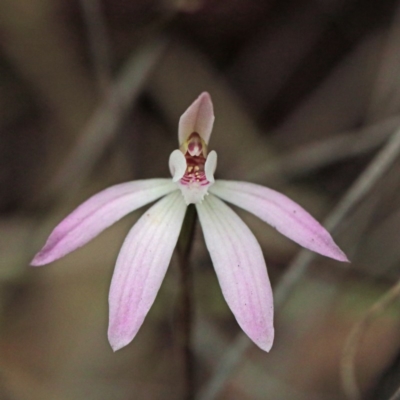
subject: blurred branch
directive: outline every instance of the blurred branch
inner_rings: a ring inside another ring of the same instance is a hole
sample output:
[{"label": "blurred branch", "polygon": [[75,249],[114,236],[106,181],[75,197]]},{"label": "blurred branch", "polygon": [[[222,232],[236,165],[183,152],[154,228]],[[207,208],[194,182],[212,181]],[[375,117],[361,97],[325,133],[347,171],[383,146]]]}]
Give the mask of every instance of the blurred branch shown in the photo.
[{"label": "blurred branch", "polygon": [[[351,130],[341,133],[336,134],[326,139],[312,142],[306,145],[302,145],[291,151],[281,156],[267,164],[256,169],[251,174],[249,179],[261,180],[266,177],[280,179],[284,177],[289,180],[309,173],[340,161],[365,154],[373,150],[382,145],[400,124],[400,117],[396,116],[356,130]],[[276,175],[279,170],[279,176]]]},{"label": "blurred branch", "polygon": [[393,395],[389,400],[400,400],[400,387]]},{"label": "blurred branch", "polygon": [[102,11],[100,1],[98,0],[80,0],[87,29],[89,46],[91,53],[93,65],[100,90],[104,93],[106,93],[111,84],[111,68],[110,47],[104,15]]},{"label": "blurred branch", "polygon": [[82,60],[77,50],[77,46],[70,34],[70,29],[61,9],[61,0],[32,0],[29,5],[23,0],[2,0],[0,4],[0,26],[2,34],[8,39],[1,42],[2,49],[12,64],[33,90],[40,102],[54,114],[53,118],[60,122],[60,126],[68,133],[68,137],[58,137],[58,145],[62,139],[67,143],[81,127],[84,120],[93,110],[96,95],[90,76],[82,65]]},{"label": "blurred branch", "polygon": [[[340,21],[335,15],[339,14],[345,5],[337,1],[329,2],[329,8],[323,1],[309,3],[304,2],[294,9],[288,9],[289,16],[285,20],[280,19],[264,26],[263,30],[240,51],[228,73],[233,85],[236,86],[250,104],[252,111],[259,115],[270,105],[277,96],[317,45],[324,33],[329,27],[332,19]],[[353,1],[347,1],[346,6]],[[270,63],[273,58],[274,62]]]},{"label": "blurred branch", "polygon": [[[237,396],[244,399],[256,399],[265,398],[259,393],[268,393],[268,399],[274,399],[317,400],[337,400],[337,398],[326,393],[313,393],[305,390],[265,370],[265,364],[260,358],[258,361],[252,358],[248,358],[242,367],[241,376],[233,382],[230,382],[229,392],[238,394]],[[226,341],[226,337],[222,333],[206,316],[200,313],[196,317],[196,330],[195,334],[196,344],[195,350],[197,359],[203,362],[212,371],[215,367],[215,363],[223,354],[229,345]],[[254,378],[256,381],[261,374],[262,378],[254,385]],[[230,398],[227,393],[226,398]]]},{"label": "blurred branch", "polygon": [[395,11],[391,25],[381,50],[377,58],[380,62],[379,69],[374,83],[367,116],[368,121],[376,121],[377,119],[386,117],[398,112],[400,105],[400,86],[398,80],[398,73],[400,66],[400,55],[398,51],[400,44],[400,6],[397,4],[397,10]]},{"label": "blurred branch", "polygon": [[[72,147],[87,118],[95,109],[97,92],[90,75],[83,64],[76,38],[71,32],[70,21],[63,8],[63,0],[32,0],[28,2],[21,0],[2,0],[0,4],[0,29],[2,37],[7,38],[1,41],[1,50],[12,67],[14,72],[32,95],[41,112],[39,116],[45,122],[40,134],[22,136],[32,136],[31,142],[34,146],[31,167],[24,172],[24,180],[19,184],[29,186],[29,196],[24,196],[23,201],[32,207],[32,200],[52,175],[55,167]],[[32,151],[28,146],[27,153]],[[20,122],[24,121],[21,117]]]},{"label": "blurred branch", "polygon": [[339,62],[325,79],[308,95],[302,100],[290,114],[286,116],[282,124],[272,134],[289,143],[299,143],[321,138],[322,134],[326,136],[350,129],[360,124],[364,117],[370,94],[370,89],[375,77],[379,62],[376,54],[380,52],[382,47],[383,34],[380,30],[363,38],[351,52]]},{"label": "blurred branch", "polygon": [[[358,347],[361,343],[363,338],[372,322],[388,307],[400,296],[400,280],[391,289],[372,306],[358,323],[352,329],[346,341],[343,351],[340,368],[342,384],[347,397],[352,400],[358,400],[362,399],[360,390],[357,383],[355,367],[355,359]],[[400,388],[397,396],[390,398],[393,399],[400,399]]]},{"label": "blurred branch", "polygon": [[[334,232],[352,208],[354,208],[381,178],[390,167],[398,156],[400,152],[400,128],[392,136],[382,150],[378,153],[352,186],[350,188],[336,207],[325,220],[324,226],[331,232]],[[238,364],[246,350],[251,346],[252,342],[241,332],[237,337],[228,351],[223,358],[214,375],[198,397],[199,400],[215,399]],[[284,275],[281,280],[275,291],[275,308],[278,309],[282,308],[296,284],[307,271],[316,254],[303,249],[293,261]]]},{"label": "blurred branch", "polygon": [[93,166],[112,139],[127,112],[131,108],[146,80],[167,45],[167,41],[161,37],[153,38],[143,45],[127,62],[118,78],[106,97],[98,107],[87,123],[79,140],[65,162],[50,182],[45,194],[45,198],[55,197],[67,188],[70,190],[78,186],[90,172]]}]

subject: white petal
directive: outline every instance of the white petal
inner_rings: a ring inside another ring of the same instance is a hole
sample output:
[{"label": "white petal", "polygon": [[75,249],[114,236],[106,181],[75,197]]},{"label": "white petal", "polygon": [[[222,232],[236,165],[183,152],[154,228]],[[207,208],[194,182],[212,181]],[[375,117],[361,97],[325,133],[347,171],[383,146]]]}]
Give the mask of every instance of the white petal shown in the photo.
[{"label": "white petal", "polygon": [[187,166],[186,158],[180,150],[174,150],[171,154],[169,160],[169,167],[171,174],[173,178],[173,182],[177,182],[184,176]]},{"label": "white petal", "polygon": [[111,284],[109,296],[109,324],[108,335],[110,344],[115,351],[129,344],[135,336],[143,322],[145,317],[154,301],[164,277],[179,235],[186,209],[184,202],[180,193],[176,191],[158,202],[141,217],[131,230],[126,238],[119,254]]},{"label": "white petal", "polygon": [[208,155],[205,164],[205,174],[207,179],[210,183],[214,183],[215,182],[214,175],[217,165],[217,154],[213,149]]},{"label": "white petal", "polygon": [[42,250],[38,252],[32,261],[30,265],[38,266],[47,264],[60,258],[84,245],[95,237],[105,229],[129,213],[167,194],[176,189],[176,185],[169,179],[149,179],[123,183],[108,188],[91,197],[65,218],[52,232]]},{"label": "white petal", "polygon": [[340,261],[348,261],[346,256],[333,240],[329,233],[304,209],[286,196],[274,190],[258,185],[246,182],[227,181],[219,180],[209,189],[210,192],[227,201],[252,213],[275,228],[284,235],[304,247],[313,251]]},{"label": "white petal", "polygon": [[206,244],[213,262],[224,297],[242,329],[262,350],[269,351],[272,345],[274,336],[273,319],[273,301],[272,292],[261,248],[253,234],[240,218],[226,205],[222,201],[210,194],[202,204],[196,204],[201,225],[203,229]]},{"label": "white petal", "polygon": [[181,145],[193,132],[197,132],[207,145],[212,131],[214,120],[213,106],[210,95],[207,92],[203,92],[189,107],[181,117],[179,123],[178,135],[179,145]]},{"label": "white petal", "polygon": [[209,184],[205,185],[201,185],[200,183],[195,182],[188,184],[189,185],[179,183],[179,187],[180,189],[185,202],[187,205],[201,203],[204,199],[207,194],[208,194],[208,190]]}]

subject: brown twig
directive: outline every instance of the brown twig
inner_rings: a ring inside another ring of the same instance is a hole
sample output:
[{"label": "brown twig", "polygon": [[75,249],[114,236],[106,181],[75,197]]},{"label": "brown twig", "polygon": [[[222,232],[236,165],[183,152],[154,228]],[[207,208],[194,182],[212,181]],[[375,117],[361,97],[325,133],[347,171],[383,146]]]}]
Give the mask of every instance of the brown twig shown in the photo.
[{"label": "brown twig", "polygon": [[359,322],[352,329],[346,341],[343,351],[340,368],[342,384],[347,397],[352,400],[358,400],[362,398],[360,390],[357,383],[355,365],[355,359],[357,350],[371,323],[388,307],[400,296],[400,281],[399,281],[367,311]]},{"label": "brown twig", "polygon": [[45,194],[45,198],[57,197],[67,186],[69,190],[77,187],[91,171],[93,166],[112,139],[127,112],[131,107],[155,64],[166,47],[167,41],[160,37],[149,39],[126,63],[119,77],[109,92],[108,96],[103,100],[87,123],[78,142],[59,170],[49,184]]},{"label": "brown twig", "polygon": [[400,400],[400,386],[393,395],[389,400]]},{"label": "brown twig", "polygon": [[366,118],[369,122],[395,114],[398,110],[400,105],[400,89],[397,77],[397,72],[400,66],[400,58],[397,50],[400,44],[400,7],[397,6],[390,28],[387,33],[381,53],[378,58],[380,61],[379,69],[373,86]]},{"label": "brown twig", "polygon": [[288,180],[303,176],[309,173],[340,161],[365,154],[374,150],[383,144],[390,137],[400,124],[400,116],[394,116],[374,124],[366,126],[360,129],[347,131],[333,135],[326,139],[312,142],[301,146],[283,155],[258,169],[254,170],[249,178],[250,180],[279,179],[283,177]]},{"label": "brown twig", "polygon": [[107,92],[111,85],[111,64],[109,38],[107,32],[105,19],[101,7],[100,0],[81,0],[80,3],[82,8],[87,30],[89,46],[91,52],[92,62],[99,88],[102,93],[107,93]]}]

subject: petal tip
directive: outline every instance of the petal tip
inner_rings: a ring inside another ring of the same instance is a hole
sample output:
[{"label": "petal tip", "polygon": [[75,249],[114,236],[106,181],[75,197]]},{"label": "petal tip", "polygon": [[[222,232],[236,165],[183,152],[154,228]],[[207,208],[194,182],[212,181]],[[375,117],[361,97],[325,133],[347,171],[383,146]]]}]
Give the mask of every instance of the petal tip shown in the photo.
[{"label": "petal tip", "polygon": [[339,250],[337,256],[336,255],[335,259],[341,262],[345,262],[349,263],[351,262],[345,253],[339,248],[337,249]]},{"label": "petal tip", "polygon": [[266,352],[269,352],[271,349],[273,345],[274,339],[274,330],[272,327],[272,331],[268,329],[268,333],[262,337],[255,340],[253,338],[254,343],[262,350]]},{"label": "petal tip", "polygon": [[31,266],[41,266],[52,263],[52,262],[57,260],[63,257],[71,251],[65,251],[63,247],[58,245],[60,243],[55,240],[54,235],[50,235],[50,236],[43,248],[35,255],[30,263]]},{"label": "petal tip", "polygon": [[211,102],[211,95],[206,91],[205,91],[201,93],[198,98],[201,101],[207,101]]},{"label": "petal tip", "polygon": [[109,342],[112,349],[114,353],[126,346],[127,345],[123,345],[118,343],[113,343]]},{"label": "petal tip", "polygon": [[46,249],[46,247],[45,247],[41,250],[34,256],[29,265],[35,267],[42,266],[51,263],[53,260],[54,262],[55,257],[51,258],[49,253]]},{"label": "petal tip", "polygon": [[47,264],[41,260],[40,254],[37,254],[31,261],[29,264],[31,266],[36,267],[41,266]]},{"label": "petal tip", "polygon": [[182,145],[187,139],[191,133],[195,132],[199,134],[206,144],[208,144],[212,129],[215,117],[214,116],[213,105],[210,94],[207,92],[202,92],[181,116],[179,122],[178,135],[179,145]]},{"label": "petal tip", "polygon": [[[347,262],[349,263],[350,261],[347,256],[341,249],[333,240],[333,239],[327,231],[330,241],[330,246],[328,247],[329,251],[325,251],[327,252],[321,250],[319,253],[336,260],[342,262]],[[318,252],[318,248],[317,250],[311,249],[312,250]]]},{"label": "petal tip", "polygon": [[127,346],[132,340],[124,338],[119,335],[115,337],[109,332],[108,335],[108,340],[113,352],[116,352],[121,349]]}]

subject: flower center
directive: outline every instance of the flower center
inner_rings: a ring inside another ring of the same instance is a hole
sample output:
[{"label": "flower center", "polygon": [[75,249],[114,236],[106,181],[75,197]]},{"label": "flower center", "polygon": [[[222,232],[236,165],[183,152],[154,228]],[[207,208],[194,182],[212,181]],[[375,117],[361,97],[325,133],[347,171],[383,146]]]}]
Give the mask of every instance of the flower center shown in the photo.
[{"label": "flower center", "polygon": [[201,186],[208,185],[210,182],[207,180],[205,172],[205,165],[207,153],[207,146],[198,133],[194,132],[189,136],[187,141],[181,146],[181,150],[184,154],[186,161],[187,167],[184,176],[181,178],[180,183],[186,185],[196,183]]}]

